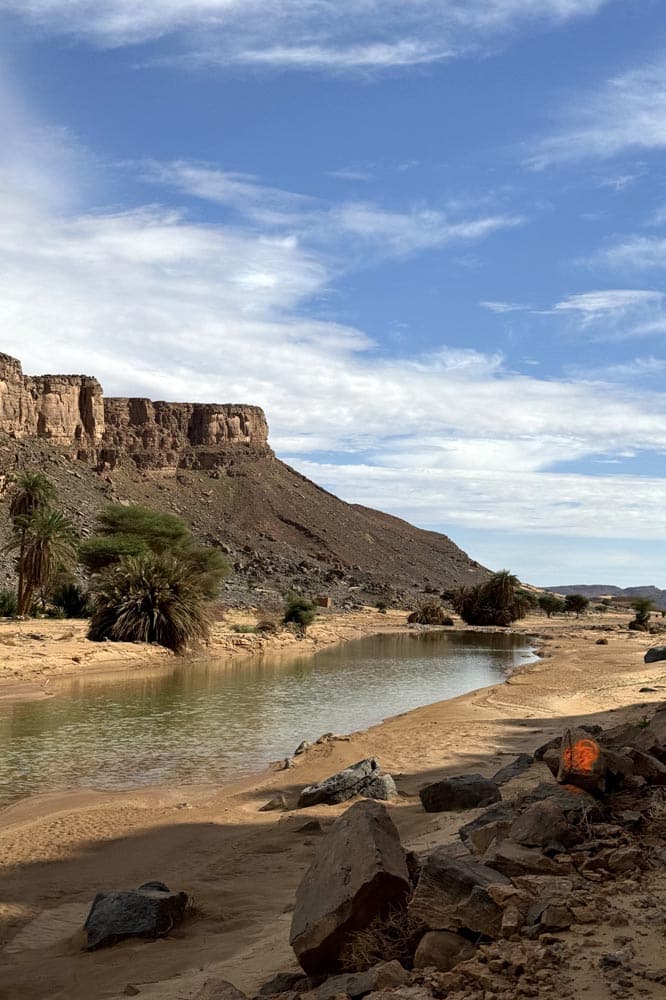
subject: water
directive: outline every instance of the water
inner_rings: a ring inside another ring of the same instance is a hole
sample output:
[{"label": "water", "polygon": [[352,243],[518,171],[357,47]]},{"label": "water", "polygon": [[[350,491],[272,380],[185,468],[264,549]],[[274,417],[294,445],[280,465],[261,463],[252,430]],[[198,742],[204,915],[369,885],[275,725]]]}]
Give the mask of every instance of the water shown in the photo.
[{"label": "water", "polygon": [[108,682],[77,680],[52,699],[0,707],[0,806],[38,792],[86,788],[118,790],[166,783],[206,783],[232,779],[262,769],[269,761],[290,755],[302,739],[313,740],[326,731],[346,733],[365,728],[396,714],[504,680],[508,669],[533,657],[522,638],[510,635],[431,633],[372,637],[325,650],[315,656],[245,659],[231,664],[213,660],[181,661],[158,675],[142,678],[128,674]]}]

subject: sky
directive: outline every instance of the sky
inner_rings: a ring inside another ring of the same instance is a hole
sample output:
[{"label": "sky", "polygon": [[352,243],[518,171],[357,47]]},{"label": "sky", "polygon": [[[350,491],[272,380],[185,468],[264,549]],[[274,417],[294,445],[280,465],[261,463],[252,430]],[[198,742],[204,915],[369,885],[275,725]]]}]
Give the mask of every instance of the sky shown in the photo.
[{"label": "sky", "polygon": [[265,409],[276,455],[344,499],[382,509],[449,535],[485,566],[509,569],[531,584],[666,585],[666,171],[666,18],[661,0],[104,0],[0,0],[0,350],[20,358],[27,373],[80,372],[98,376],[109,395],[258,404]]}]

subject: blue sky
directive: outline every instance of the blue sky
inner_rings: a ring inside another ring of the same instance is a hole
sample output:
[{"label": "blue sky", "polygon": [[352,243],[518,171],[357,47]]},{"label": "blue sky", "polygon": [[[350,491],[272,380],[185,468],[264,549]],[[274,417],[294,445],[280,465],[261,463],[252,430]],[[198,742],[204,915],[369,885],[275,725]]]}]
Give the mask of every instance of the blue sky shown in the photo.
[{"label": "blue sky", "polygon": [[98,375],[110,394],[257,403],[266,410],[277,455],[343,498],[381,508],[449,534],[478,560],[538,584],[593,582],[666,585],[666,398],[662,390],[666,367],[666,16],[657,0],[108,0],[0,0],[0,349],[22,358],[26,372],[81,371]]}]

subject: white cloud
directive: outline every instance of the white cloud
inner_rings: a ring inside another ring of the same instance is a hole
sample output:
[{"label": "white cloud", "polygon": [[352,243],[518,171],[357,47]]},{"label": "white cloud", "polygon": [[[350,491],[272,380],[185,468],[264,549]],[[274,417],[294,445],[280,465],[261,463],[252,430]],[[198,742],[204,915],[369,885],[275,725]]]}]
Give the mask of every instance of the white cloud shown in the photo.
[{"label": "white cloud", "polygon": [[666,268],[666,238],[636,236],[632,236],[609,245],[597,255],[595,259],[604,263],[612,268],[620,270],[646,270]]},{"label": "white cloud", "polygon": [[553,133],[536,143],[528,162],[534,169],[542,169],[556,163],[576,162],[585,159],[608,159],[626,151],[662,149],[666,146],[666,60],[661,59],[611,78],[593,93],[573,95],[561,117],[561,124]]},{"label": "white cloud", "polygon": [[579,313],[588,318],[603,316],[618,312],[625,313],[638,307],[660,305],[664,299],[664,293],[650,290],[630,289],[609,289],[600,291],[594,291],[573,295],[557,303],[554,307],[554,311]]},{"label": "white cloud", "polygon": [[530,311],[531,307],[526,305],[502,301],[492,300],[486,300],[479,303],[481,307],[491,312],[499,315],[514,312],[519,312]]},{"label": "white cloud", "polygon": [[403,211],[389,210],[371,202],[342,202],[334,204],[266,186],[252,176],[228,173],[207,165],[178,161],[171,163],[152,163],[143,165],[144,176],[149,180],[167,185],[191,196],[229,207],[260,225],[288,229],[310,243],[329,248],[344,242],[346,257],[357,242],[365,255],[370,247],[379,256],[403,256],[456,243],[474,243],[499,230],[520,226],[524,220],[519,216],[506,213],[464,216],[421,206],[413,207]]},{"label": "white cloud", "polygon": [[550,309],[532,311],[534,315],[562,317],[568,324],[564,331],[574,335],[581,333],[596,340],[616,341],[634,338],[656,336],[666,330],[666,293],[657,290],[641,289],[605,289],[571,295],[558,302]]},{"label": "white cloud", "polygon": [[431,63],[484,48],[521,30],[544,28],[596,13],[610,0],[505,0],[298,0],[155,0],[141,3],[133,0],[0,0],[0,9],[14,12],[46,30],[83,37],[99,45],[112,47],[143,42],[176,33],[182,35],[181,44],[190,61],[227,65],[238,64],[335,71],[370,71]]}]

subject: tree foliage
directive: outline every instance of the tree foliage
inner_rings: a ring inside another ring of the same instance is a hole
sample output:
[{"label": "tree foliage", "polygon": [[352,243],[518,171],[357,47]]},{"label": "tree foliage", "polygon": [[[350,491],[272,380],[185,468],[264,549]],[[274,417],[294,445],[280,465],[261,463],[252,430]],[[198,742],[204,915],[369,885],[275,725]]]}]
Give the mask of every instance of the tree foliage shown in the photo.
[{"label": "tree foliage", "polygon": [[151,554],[170,554],[177,557],[192,577],[203,596],[210,598],[217,596],[221,582],[230,570],[219,550],[201,544],[196,540],[183,520],[175,515],[160,512],[138,505],[127,507],[117,504],[108,506],[97,517],[98,533],[81,544],[79,552],[80,560],[90,573],[100,573],[129,557],[137,558]]},{"label": "tree foliage", "polygon": [[570,594],[565,596],[565,612],[575,612],[577,619],[588,607],[590,602],[588,598],[580,594]]},{"label": "tree foliage", "polygon": [[94,606],[88,637],[96,642],[103,640],[156,643],[181,654],[192,642],[208,639],[210,625],[205,608],[205,597],[200,578],[193,576],[187,564],[176,554],[148,552],[137,556],[125,556],[94,578],[92,588]]},{"label": "tree foliage", "polygon": [[408,622],[411,623],[431,625],[445,625],[449,626],[454,624],[453,620],[446,612],[440,603],[436,601],[424,601],[417,609],[408,616]]},{"label": "tree foliage", "polygon": [[545,593],[538,596],[538,604],[540,608],[549,618],[554,614],[562,614],[565,610],[565,601],[553,594],[549,593]]},{"label": "tree foliage", "polygon": [[467,624],[474,625],[483,625],[506,626],[519,619],[525,617],[533,603],[532,596],[520,587],[519,579],[507,570],[500,570],[484,583],[468,588],[462,588],[453,595],[453,606]]},{"label": "tree foliage", "polygon": [[76,562],[76,534],[73,526],[67,517],[55,508],[56,490],[52,482],[41,472],[24,472],[16,481],[9,508],[13,532],[5,550],[15,554],[18,578],[17,601],[17,614],[22,615],[29,613],[36,594],[46,595],[60,571],[70,569]]}]

